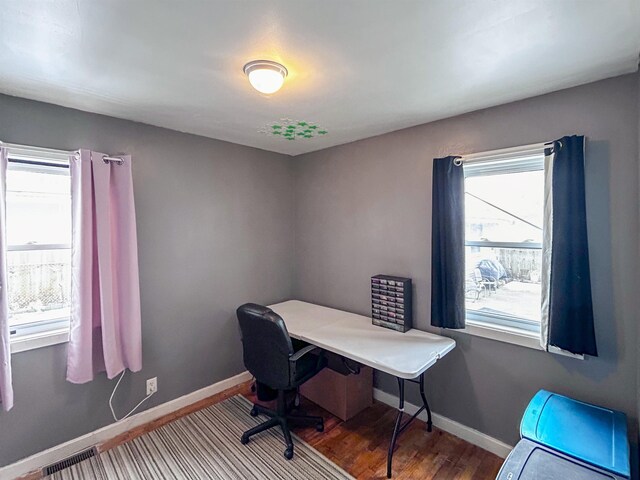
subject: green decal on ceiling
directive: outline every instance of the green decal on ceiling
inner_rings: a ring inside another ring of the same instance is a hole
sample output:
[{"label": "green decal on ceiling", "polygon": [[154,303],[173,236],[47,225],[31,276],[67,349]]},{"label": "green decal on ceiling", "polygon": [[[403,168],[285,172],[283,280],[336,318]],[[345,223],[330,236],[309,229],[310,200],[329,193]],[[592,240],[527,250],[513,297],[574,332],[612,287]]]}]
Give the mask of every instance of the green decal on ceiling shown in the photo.
[{"label": "green decal on ceiling", "polygon": [[260,133],[275,136],[289,141],[313,138],[317,136],[323,136],[328,134],[327,130],[320,127],[316,124],[312,122],[302,121],[296,121],[286,118],[284,118],[277,122],[271,122],[259,130]]}]

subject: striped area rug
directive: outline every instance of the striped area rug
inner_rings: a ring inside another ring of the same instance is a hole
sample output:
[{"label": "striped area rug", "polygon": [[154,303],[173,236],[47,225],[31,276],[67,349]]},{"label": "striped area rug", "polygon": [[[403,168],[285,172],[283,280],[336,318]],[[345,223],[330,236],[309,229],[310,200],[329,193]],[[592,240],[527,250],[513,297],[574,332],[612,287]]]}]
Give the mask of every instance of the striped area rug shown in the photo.
[{"label": "striped area rug", "polygon": [[280,479],[284,480],[303,479],[349,479],[353,478],[294,434],[295,454],[293,460],[286,460],[283,455],[285,447],[280,428],[274,428],[253,437],[248,445],[242,445],[239,440],[244,431],[264,421],[266,417],[260,416],[255,418],[250,416],[251,403],[242,396],[236,396],[181,418],[160,428],[46,478],[58,480],[114,480],[153,479]]}]

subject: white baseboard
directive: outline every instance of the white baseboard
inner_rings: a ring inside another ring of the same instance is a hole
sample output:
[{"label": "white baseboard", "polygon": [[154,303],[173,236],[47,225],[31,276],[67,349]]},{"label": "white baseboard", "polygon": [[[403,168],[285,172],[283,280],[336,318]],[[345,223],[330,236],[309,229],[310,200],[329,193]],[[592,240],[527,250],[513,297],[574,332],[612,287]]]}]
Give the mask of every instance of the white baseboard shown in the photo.
[{"label": "white baseboard", "polygon": [[246,371],[233,377],[223,380],[204,388],[141,412],[121,421],[113,423],[99,429],[6,466],[0,468],[0,479],[13,479],[39,469],[68,457],[80,451],[102,443],[136,427],[147,423],[230,388],[251,379],[252,375]]},{"label": "white baseboard", "polygon": [[[503,458],[507,457],[513,447],[503,442],[439,414],[432,412],[432,419],[433,425],[440,429],[482,448]],[[398,403],[398,397],[374,387],[374,399],[391,406],[397,409]],[[405,412],[412,415],[420,408],[406,401],[405,402]],[[422,421],[427,422],[427,415],[424,411],[417,417]]]}]

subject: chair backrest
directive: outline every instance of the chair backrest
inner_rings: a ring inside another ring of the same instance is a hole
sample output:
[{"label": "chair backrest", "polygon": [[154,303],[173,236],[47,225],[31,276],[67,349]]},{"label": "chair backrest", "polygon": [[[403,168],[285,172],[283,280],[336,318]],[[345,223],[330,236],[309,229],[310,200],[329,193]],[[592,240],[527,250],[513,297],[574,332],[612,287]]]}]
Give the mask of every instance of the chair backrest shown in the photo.
[{"label": "chair backrest", "polygon": [[474,271],[474,275],[476,282],[482,282],[483,280],[483,278],[481,270],[479,268],[475,268]]},{"label": "chair backrest", "polygon": [[283,389],[288,388],[290,376],[289,368],[289,357],[295,352],[283,319],[269,308],[257,304],[247,303],[237,308],[237,315],[240,327],[243,347],[243,357],[245,366],[252,375],[260,382],[265,384],[274,389]]}]

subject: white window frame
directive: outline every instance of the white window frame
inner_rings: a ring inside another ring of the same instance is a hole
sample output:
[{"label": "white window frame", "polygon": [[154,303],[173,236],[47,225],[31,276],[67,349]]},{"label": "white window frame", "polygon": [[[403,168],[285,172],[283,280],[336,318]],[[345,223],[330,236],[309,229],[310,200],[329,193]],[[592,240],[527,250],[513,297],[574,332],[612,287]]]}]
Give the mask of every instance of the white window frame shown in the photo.
[{"label": "white window frame", "polygon": [[[33,325],[26,325],[18,327],[11,327],[10,344],[12,354],[67,342],[69,337],[70,318],[66,316]],[[69,168],[69,156],[71,152],[27,146],[10,145],[6,147],[8,151],[9,168],[14,168],[18,165],[22,164],[31,171],[42,166],[42,172],[52,174],[52,168]],[[7,247],[8,251],[27,251],[40,250],[71,249],[69,244],[43,244],[27,245],[12,245]]]},{"label": "white window frame", "polygon": [[[545,143],[477,153],[463,156],[463,165],[465,178],[496,173],[503,174],[530,171],[544,170],[544,153]],[[476,336],[513,344],[538,350],[542,350],[540,324],[529,320],[503,315],[484,315],[476,312],[466,311],[466,328],[459,331]],[[465,235],[465,251],[467,246],[510,248],[541,249],[543,245],[535,243],[474,241],[467,241]]]}]

